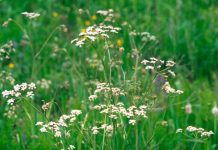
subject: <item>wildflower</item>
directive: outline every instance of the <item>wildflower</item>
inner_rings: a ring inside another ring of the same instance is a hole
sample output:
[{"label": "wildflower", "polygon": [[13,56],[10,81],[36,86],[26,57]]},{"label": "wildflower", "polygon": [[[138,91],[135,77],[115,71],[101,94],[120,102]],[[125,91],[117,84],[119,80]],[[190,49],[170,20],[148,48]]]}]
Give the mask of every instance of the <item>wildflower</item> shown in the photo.
[{"label": "wildflower", "polygon": [[44,127],[43,127],[40,129],[40,132],[44,132],[42,133],[47,132],[46,128]]},{"label": "wildflower", "polygon": [[162,121],[161,124],[163,126],[168,126],[168,122],[166,121]]},{"label": "wildflower", "polygon": [[92,133],[95,135],[99,133],[98,128],[99,127],[94,126],[92,129]]},{"label": "wildflower", "polygon": [[51,84],[51,81],[43,78],[43,79],[37,81],[36,84],[40,86],[40,88],[45,89],[49,89]]},{"label": "wildflower", "polygon": [[189,103],[187,103],[185,107],[185,110],[186,114],[191,114],[192,112],[192,105]]},{"label": "wildflower", "polygon": [[15,113],[14,110],[15,112],[16,107],[14,107],[15,100],[16,102],[19,98],[24,97],[26,97],[33,98],[34,94],[32,90],[36,89],[35,88],[35,84],[34,83],[26,84],[28,83],[24,83],[15,85],[14,86],[12,90],[5,90],[2,92],[2,96],[7,99],[7,101],[9,109],[7,113],[5,113],[10,115],[8,116],[10,119],[11,114]]},{"label": "wildflower", "polygon": [[185,129],[190,132],[195,132],[200,130],[196,127],[192,126],[189,126]]},{"label": "wildflower", "polygon": [[9,59],[12,52],[15,52],[15,50],[13,46],[13,42],[11,41],[10,41],[5,44],[1,46],[0,47],[0,60],[2,61],[6,59],[8,60]]},{"label": "wildflower", "polygon": [[168,73],[173,77],[177,76],[176,75],[173,71],[169,70],[168,69]]},{"label": "wildflower", "polygon": [[201,137],[209,137],[214,134],[212,131],[210,131],[208,132],[206,131],[201,133]]},{"label": "wildflower", "polygon": [[182,133],[183,129],[178,129],[177,128],[176,133]]},{"label": "wildflower", "polygon": [[211,111],[213,115],[217,117],[218,115],[218,107],[215,105],[212,109]]},{"label": "wildflower", "polygon": [[42,126],[43,124],[43,122],[38,122],[37,121],[36,126]]},{"label": "wildflower", "polygon": [[111,26],[101,25],[98,26],[94,25],[95,26],[90,26],[84,31],[86,32],[82,32],[79,34],[79,38],[77,38],[71,41],[71,43],[75,43],[76,46],[81,47],[86,43],[84,42],[91,40],[93,42],[100,37],[105,38],[109,38],[109,33],[119,33],[117,32],[121,29],[120,28]]},{"label": "wildflower", "polygon": [[97,95],[90,95],[89,98],[90,101],[94,101],[97,97]]},{"label": "wildflower", "polygon": [[175,64],[175,62],[170,60],[168,60],[166,66],[169,67],[173,67]]},{"label": "wildflower", "polygon": [[39,13],[29,12],[25,12],[21,13],[21,14],[30,19],[33,19],[39,17],[41,15]]},{"label": "wildflower", "polygon": [[15,100],[16,99],[12,98],[7,101],[8,103],[8,105],[13,105],[13,104]]},{"label": "wildflower", "polygon": [[13,69],[15,65],[13,63],[9,63],[8,66],[10,69]]},{"label": "wildflower", "polygon": [[85,24],[86,26],[90,26],[91,24],[91,22],[87,20],[86,19]]},{"label": "wildflower", "polygon": [[117,46],[120,47],[123,45],[123,40],[122,39],[118,39],[116,42]]},{"label": "wildflower", "polygon": [[95,20],[93,21],[97,20],[97,16],[95,15],[94,14],[91,18],[93,19],[91,20]]},{"label": "wildflower", "polygon": [[48,110],[51,104],[49,101],[47,104],[46,102],[43,106],[42,104],[42,108],[44,111]]},{"label": "wildflower", "polygon": [[136,120],[131,119],[130,121],[129,119],[129,124],[134,125],[136,124]]},{"label": "wildflower", "polygon": [[57,137],[61,137],[61,132],[60,131],[56,131],[54,136]]},{"label": "wildflower", "polygon": [[54,12],[52,13],[53,17],[58,17],[60,15],[56,12]]},{"label": "wildflower", "polygon": [[10,17],[8,20],[4,21],[2,25],[3,27],[7,27],[8,25],[12,20]]},{"label": "wildflower", "polygon": [[184,92],[180,90],[176,90],[170,86],[169,82],[165,82],[165,83],[162,87],[163,90],[167,93],[172,93],[181,94]]}]

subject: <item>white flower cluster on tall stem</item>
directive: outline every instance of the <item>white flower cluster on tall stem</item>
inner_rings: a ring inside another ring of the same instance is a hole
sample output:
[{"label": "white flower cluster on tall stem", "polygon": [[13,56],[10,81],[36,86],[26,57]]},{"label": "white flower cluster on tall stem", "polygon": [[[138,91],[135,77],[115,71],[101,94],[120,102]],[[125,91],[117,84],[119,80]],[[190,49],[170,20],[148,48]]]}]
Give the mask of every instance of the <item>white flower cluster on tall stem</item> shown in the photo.
[{"label": "white flower cluster on tall stem", "polygon": [[113,104],[107,105],[101,104],[93,106],[93,109],[96,110],[97,110],[102,114],[108,115],[109,118],[117,120],[119,117],[120,116],[125,117],[129,119],[129,124],[130,124],[134,125],[137,119],[143,118],[146,119],[147,117],[146,112],[147,106],[143,105],[142,105],[138,107],[134,106],[130,106],[129,108],[125,108],[123,103],[120,102],[114,105]]},{"label": "white flower cluster on tall stem", "polygon": [[113,9],[108,9],[110,10],[98,10],[96,13],[104,17],[105,17],[104,20],[106,22],[114,22],[115,21],[114,18],[114,13]]},{"label": "white flower cluster on tall stem", "polygon": [[11,41],[9,41],[9,42],[5,44],[0,47],[0,59],[1,61],[5,59],[9,59],[10,58],[10,54],[13,52],[15,52],[15,50],[13,46],[13,42]]},{"label": "white flower cluster on tall stem", "polygon": [[107,136],[112,136],[113,132],[113,125],[103,124],[99,127],[95,126],[92,128],[92,134],[96,135],[97,134],[101,131],[98,130],[104,130],[105,131]]},{"label": "white flower cluster on tall stem", "polygon": [[7,99],[8,105],[13,105],[15,101],[16,100],[20,98],[21,97],[26,97],[33,98],[34,94],[33,91],[36,87],[34,83],[26,84],[28,83],[24,83],[20,84],[16,84],[13,88],[13,90],[6,90],[2,92],[3,97]]},{"label": "white flower cluster on tall stem", "polygon": [[[205,131],[205,129],[192,126],[188,126],[187,128],[186,126],[186,131],[193,134],[198,135],[203,138],[207,138],[214,134],[212,131]],[[178,129],[177,128],[176,133],[183,133],[184,132],[183,129]]]},{"label": "white flower cluster on tall stem", "polygon": [[181,94],[184,92],[181,90],[177,90],[171,87],[172,86],[168,83],[170,82],[165,82],[165,83],[162,87],[163,90],[167,93],[173,93],[177,94]]},{"label": "white flower cluster on tall stem", "polygon": [[27,98],[31,98],[32,99],[34,95],[33,91],[36,87],[34,83],[26,84],[28,83],[21,83],[23,84],[18,84],[14,85],[13,89],[11,90],[4,90],[2,93],[3,98],[6,98],[7,100],[7,102],[8,106],[4,115],[8,117],[9,118],[16,118],[16,114],[15,112],[18,106],[14,104],[19,100],[19,99],[27,97]]},{"label": "white flower cluster on tall stem", "polygon": [[123,95],[124,97],[125,93],[125,92],[119,88],[117,87],[113,87],[111,86],[107,83],[97,83],[97,86],[94,92],[94,95],[101,94],[112,94],[114,96],[119,96]]},{"label": "white flower cluster on tall stem", "polygon": [[[151,70],[151,71],[161,75],[167,79],[168,79],[169,76],[174,77],[177,75],[170,69],[175,66],[176,63],[175,62],[171,60],[167,60],[167,61],[162,60],[152,57],[148,60],[144,59],[141,63],[144,65],[146,70]],[[170,83],[167,81],[166,81],[162,87],[163,90],[167,93],[181,94],[184,92],[181,90],[177,90],[171,87]]]},{"label": "white flower cluster on tall stem", "polygon": [[71,41],[71,43],[75,43],[76,46],[81,47],[86,43],[84,42],[91,41],[93,42],[99,38],[109,38],[109,34],[112,33],[119,33],[117,32],[121,29],[120,28],[111,26],[112,25],[92,25],[94,26],[89,26],[85,31],[80,33],[78,38],[75,39]]},{"label": "white flower cluster on tall stem", "polygon": [[77,117],[81,114],[82,114],[81,110],[72,110],[69,115],[65,115],[65,114],[61,116],[57,122],[55,122],[51,121],[47,123],[42,122],[38,122],[37,121],[36,126],[40,126],[40,131],[44,133],[44,132],[48,132],[52,134],[55,138],[68,137],[72,136],[68,133],[70,133],[70,131],[69,127],[73,125],[73,123],[75,123]]},{"label": "white flower cluster on tall stem", "polygon": [[21,14],[28,18],[29,19],[33,19],[39,17],[41,15],[39,13],[29,12],[22,12]]},{"label": "white flower cluster on tall stem", "polygon": [[49,89],[51,84],[51,81],[43,78],[43,79],[37,81],[36,84],[40,86],[40,88],[45,89]]}]

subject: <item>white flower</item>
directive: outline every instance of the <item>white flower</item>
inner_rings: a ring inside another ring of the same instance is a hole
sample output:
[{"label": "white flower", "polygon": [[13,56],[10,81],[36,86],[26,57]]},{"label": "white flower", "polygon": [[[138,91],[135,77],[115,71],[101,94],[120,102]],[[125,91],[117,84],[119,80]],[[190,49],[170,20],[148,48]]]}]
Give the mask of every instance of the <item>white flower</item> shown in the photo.
[{"label": "white flower", "polygon": [[33,19],[39,17],[41,15],[39,13],[27,12],[22,12],[24,13],[20,13],[30,19]]},{"label": "white flower", "polygon": [[182,133],[183,129],[178,129],[177,128],[176,133]]},{"label": "white flower", "polygon": [[132,120],[134,119],[130,120],[129,119],[129,124],[134,125],[136,124],[136,120]]},{"label": "white flower", "polygon": [[170,60],[169,59],[166,63],[166,66],[169,67],[173,67],[175,64],[175,62]]},{"label": "white flower", "polygon": [[34,95],[32,91],[27,92],[27,95],[25,96],[32,98]]},{"label": "white flower", "polygon": [[45,132],[47,132],[46,128],[44,127],[43,127],[39,130],[44,133]]},{"label": "white flower", "polygon": [[12,98],[7,101],[8,103],[8,105],[13,105],[13,104],[15,100],[15,99]]},{"label": "white flower", "polygon": [[92,129],[92,133],[95,135],[99,133],[98,128],[99,127],[94,126]]},{"label": "white flower", "polygon": [[38,122],[37,121],[36,126],[42,126],[43,124],[43,122]]},{"label": "white flower", "polygon": [[192,112],[192,105],[189,103],[187,103],[185,107],[185,110],[186,114],[191,114]]},{"label": "white flower", "polygon": [[218,107],[215,105],[212,109],[211,111],[214,116],[218,116]]},{"label": "white flower", "polygon": [[61,137],[61,132],[60,131],[56,131],[54,136],[57,137]]},{"label": "white flower", "polygon": [[90,95],[89,98],[90,101],[95,101],[93,100],[97,99],[97,95]]}]

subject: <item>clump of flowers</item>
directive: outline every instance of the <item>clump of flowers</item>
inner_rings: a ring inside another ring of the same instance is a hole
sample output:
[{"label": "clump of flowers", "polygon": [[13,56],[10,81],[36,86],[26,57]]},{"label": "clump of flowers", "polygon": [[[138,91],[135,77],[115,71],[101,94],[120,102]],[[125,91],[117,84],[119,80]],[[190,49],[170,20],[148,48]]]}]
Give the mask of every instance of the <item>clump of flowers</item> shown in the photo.
[{"label": "clump of flowers", "polygon": [[113,128],[114,130],[113,125],[103,124],[99,127],[96,126],[92,127],[92,134],[96,135],[97,134],[101,131],[100,130],[106,131],[105,132],[107,136],[112,136],[113,132]]},{"label": "clump of flowers", "polygon": [[97,98],[97,95],[103,95],[107,97],[109,96],[107,95],[111,95],[116,97],[120,96],[124,96],[125,94],[125,92],[121,89],[117,87],[112,87],[112,84],[110,87],[110,84],[106,83],[97,83],[97,86],[94,92],[94,94],[89,97],[89,101],[90,99],[91,101]]},{"label": "clump of flowers", "polygon": [[133,105],[128,108],[125,108],[123,103],[120,102],[116,104],[103,105],[105,104],[96,105],[92,108],[95,110],[97,110],[102,114],[108,115],[109,118],[117,120],[119,116],[121,116],[129,119],[129,124],[133,125],[137,122],[135,121],[141,118],[147,118],[146,111],[147,107],[146,105],[142,105],[138,107],[137,107]]},{"label": "clump of flowers", "polygon": [[150,33],[148,32],[139,32],[133,31],[129,33],[131,34],[129,35],[134,36],[140,36],[142,41],[145,42],[152,41],[156,41],[156,37]]},{"label": "clump of flowers", "polygon": [[33,19],[39,17],[41,15],[39,13],[29,12],[22,12],[21,14],[28,18],[29,19]]},{"label": "clump of flowers", "polygon": [[96,13],[104,17],[105,17],[104,20],[106,22],[114,22],[115,21],[114,18],[114,13],[113,9],[108,9],[110,10],[98,10]]},{"label": "clump of flowers", "polygon": [[8,105],[13,105],[16,99],[20,98],[21,97],[26,97],[33,98],[34,94],[33,95],[33,91],[36,87],[34,83],[26,84],[28,83],[23,83],[21,84],[16,84],[13,88],[13,90],[6,90],[2,92],[3,97],[7,99],[8,99]]},{"label": "clump of flowers", "polygon": [[61,142],[62,140],[62,138],[70,138],[72,136],[71,132],[72,132],[71,128],[76,122],[77,117],[82,114],[82,111],[80,110],[71,110],[70,114],[66,115],[67,114],[62,115],[57,122],[51,121],[47,123],[41,122],[37,122],[36,125],[40,127],[40,131],[43,133],[48,133]]},{"label": "clump of flowers", "polygon": [[206,131],[205,129],[192,126],[188,126],[185,130],[181,129],[177,129],[176,132],[177,133],[184,133],[185,135],[190,134],[191,134],[191,136],[199,138],[208,138],[214,134],[212,131]]},{"label": "clump of flowers", "polygon": [[24,97],[30,98],[32,99],[34,95],[33,91],[36,87],[34,83],[26,84],[28,83],[21,83],[23,84],[18,84],[14,85],[13,89],[11,90],[6,90],[2,92],[2,96],[7,99],[8,108],[5,114],[9,118],[11,118],[15,112],[16,108],[17,108],[14,104],[19,100],[22,98],[26,98]]},{"label": "clump of flowers", "polygon": [[92,41],[93,42],[97,40],[99,38],[109,38],[109,34],[112,33],[119,33],[117,32],[121,29],[120,28],[111,26],[109,25],[92,25],[94,26],[89,26],[85,31],[80,33],[78,38],[75,39],[71,41],[71,43],[75,43],[76,46],[81,47],[88,41]]},{"label": "clump of flowers", "polygon": [[37,81],[36,83],[39,87],[40,85],[40,88],[45,89],[49,89],[50,85],[51,85],[51,81],[49,80],[47,80],[43,78],[43,79]]},{"label": "clump of flowers", "polygon": [[9,82],[10,85],[14,85],[15,80],[12,75],[12,74],[5,71],[2,71],[0,74],[0,80],[1,84],[0,82],[1,87],[3,87],[3,85],[7,85]]},{"label": "clump of flowers", "polygon": [[[159,74],[165,78],[167,80],[169,76],[174,77],[177,75],[171,70],[172,68],[173,67],[174,67],[176,63],[175,62],[171,60],[167,60],[167,61],[162,60],[152,57],[148,60],[144,59],[141,63],[144,65],[146,70],[150,70],[155,73],[158,74]],[[181,94],[184,92],[181,90],[177,90],[171,87],[170,83],[167,81],[165,81],[165,82],[162,87],[162,88],[165,92],[169,94],[170,93]]]},{"label": "clump of flowers", "polygon": [[10,54],[13,52],[15,52],[14,45],[13,47],[13,43],[14,42],[10,41],[0,47],[0,60],[3,61],[5,59],[10,59]]}]

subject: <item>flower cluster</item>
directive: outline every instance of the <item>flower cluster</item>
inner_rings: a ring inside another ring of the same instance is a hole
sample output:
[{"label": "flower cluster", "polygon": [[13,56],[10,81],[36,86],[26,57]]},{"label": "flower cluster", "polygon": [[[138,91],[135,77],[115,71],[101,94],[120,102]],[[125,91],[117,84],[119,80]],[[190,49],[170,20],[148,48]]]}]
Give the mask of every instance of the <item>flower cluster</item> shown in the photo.
[{"label": "flower cluster", "polygon": [[5,71],[2,71],[0,74],[0,83],[1,81],[0,85],[7,85],[8,82],[10,85],[14,85],[15,80],[12,75],[12,74]]},{"label": "flower cluster", "polygon": [[129,124],[133,125],[135,124],[137,119],[142,118],[147,118],[146,112],[147,106],[143,105],[139,106],[138,108],[135,106],[130,106],[129,108],[125,108],[123,103],[120,102],[114,105],[113,104],[107,105],[102,104],[93,106],[93,109],[96,110],[100,111],[100,114],[104,114],[109,116],[109,118],[114,119],[118,119],[119,116],[121,116],[129,119]]},{"label": "flower cluster", "polygon": [[148,70],[152,70],[157,72],[161,72],[163,76],[167,78],[170,74],[170,76],[174,77],[176,76],[174,72],[171,70],[170,69],[175,66],[175,62],[171,60],[167,60],[167,61],[162,60],[152,57],[148,60],[145,59],[141,62],[144,66],[145,64],[145,69]]},{"label": "flower cluster", "polygon": [[75,39],[71,41],[71,43],[75,43],[76,46],[81,47],[86,43],[84,42],[91,41],[93,42],[100,37],[103,38],[109,38],[109,33],[119,33],[117,32],[121,29],[120,28],[111,26],[109,25],[110,26],[105,25],[101,25],[97,26],[98,25],[92,25],[94,26],[89,26],[85,31],[80,33],[78,38]]},{"label": "flower cluster", "polygon": [[18,106],[13,104],[20,99],[22,97],[24,97],[33,98],[34,94],[33,95],[33,90],[36,88],[34,83],[26,84],[28,83],[23,83],[21,84],[14,85],[13,90],[6,90],[2,92],[3,97],[7,99],[7,102],[8,106],[4,115],[8,117],[8,118],[12,118],[12,117],[16,118],[16,114],[15,112]]},{"label": "flower cluster", "polygon": [[40,88],[45,89],[49,89],[50,85],[51,85],[51,81],[49,80],[47,80],[43,78],[43,79],[37,81],[36,83],[39,87],[40,85]]},{"label": "flower cluster", "polygon": [[[156,73],[161,75],[162,76],[166,79],[170,76],[174,77],[177,75],[170,69],[175,66],[175,62],[171,60],[167,60],[167,61],[162,60],[152,57],[148,60],[144,59],[141,63],[144,65],[146,70],[150,70]],[[167,93],[171,93],[182,94],[183,92],[184,91],[178,90],[177,90],[171,87],[170,83],[167,81],[165,81],[164,86],[163,84],[162,89]]]},{"label": "flower cluster", "polygon": [[96,13],[100,15],[105,17],[104,21],[107,22],[114,22],[113,17],[114,19],[114,13],[113,9],[108,9],[110,10],[98,10]]},{"label": "flower cluster", "polygon": [[97,86],[95,90],[93,95],[89,96],[89,100],[92,101],[96,99],[97,99],[97,95],[103,94],[104,95],[107,97],[109,95],[116,96],[116,97],[120,96],[124,96],[125,95],[124,91],[117,87],[113,87],[111,86],[107,83],[97,83]]},{"label": "flower cluster", "polygon": [[[44,133],[48,133],[58,140],[59,140],[60,144],[62,142],[62,138],[70,138],[72,136],[71,131],[72,133],[72,129],[69,127],[71,127],[77,122],[75,122],[78,116],[82,114],[81,110],[71,110],[70,114],[66,115],[67,114],[62,115],[57,122],[51,121],[47,123],[42,122],[38,122],[37,121],[36,126],[40,126],[40,132]],[[68,145],[68,150],[72,150],[76,148],[72,145]]]},{"label": "flower cluster", "polygon": [[9,41],[9,42],[5,44],[0,47],[0,60],[3,61],[5,59],[9,59],[10,58],[10,54],[13,52],[15,52],[15,50],[13,46],[13,42],[11,41]]},{"label": "flower cluster", "polygon": [[37,122],[36,125],[41,127],[40,130],[42,132],[48,132],[54,135],[54,137],[59,138],[63,137],[64,136],[69,137],[70,135],[68,130],[66,129],[70,126],[76,121],[77,116],[78,116],[82,113],[81,110],[72,110],[69,115],[62,115],[57,122],[54,122],[52,121],[46,124],[46,123],[41,122]]},{"label": "flower cluster", "polygon": [[177,90],[171,87],[169,83],[170,82],[165,82],[165,83],[162,87],[162,88],[165,92],[169,94],[170,93],[181,94],[184,92],[181,90]]},{"label": "flower cluster", "polygon": [[96,126],[92,127],[92,133],[95,135],[99,133],[99,130],[104,130],[107,136],[111,136],[113,132],[113,125],[103,124],[99,127]]},{"label": "flower cluster", "polygon": [[21,97],[26,97],[33,98],[34,94],[33,95],[33,91],[36,87],[34,83],[26,84],[28,83],[24,83],[20,84],[16,84],[13,88],[13,90],[6,90],[2,92],[3,97],[7,99],[8,105],[13,105],[16,99],[20,98]]},{"label": "flower cluster", "polygon": [[[193,126],[188,126],[186,129],[187,132],[197,135],[200,135],[200,137],[205,137],[205,138],[209,137],[214,134],[212,131],[204,131],[206,130],[202,128],[198,128]],[[177,128],[176,133],[182,133],[183,131],[183,129],[178,129]]]},{"label": "flower cluster", "polygon": [[129,35],[134,36],[140,36],[143,42],[154,41],[156,41],[156,37],[153,35],[152,35],[148,32],[137,32],[133,31],[129,33],[131,34]]},{"label": "flower cluster", "polygon": [[29,12],[25,12],[21,13],[21,14],[30,19],[33,19],[39,17],[41,15],[39,13]]}]

